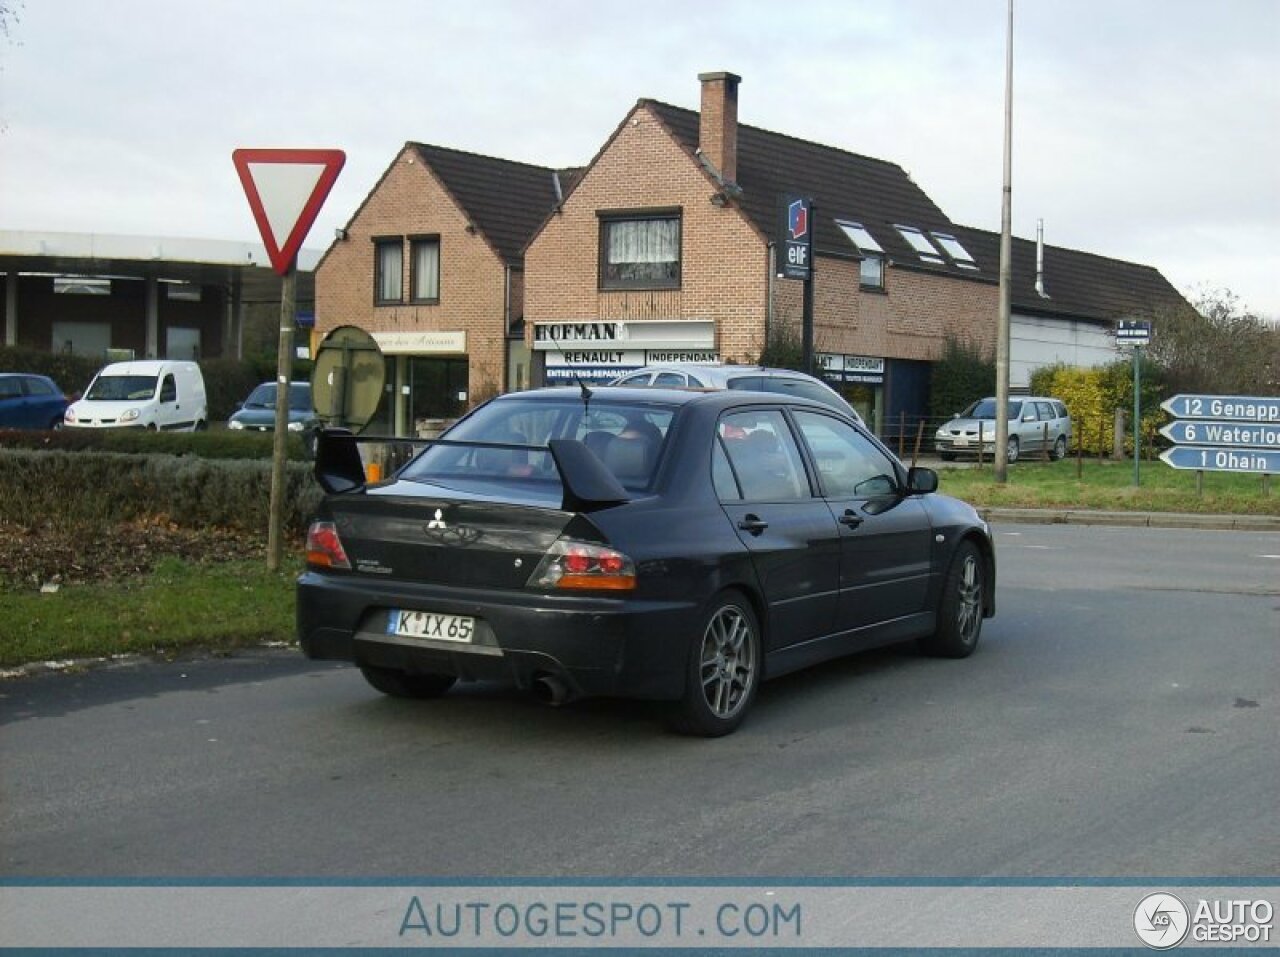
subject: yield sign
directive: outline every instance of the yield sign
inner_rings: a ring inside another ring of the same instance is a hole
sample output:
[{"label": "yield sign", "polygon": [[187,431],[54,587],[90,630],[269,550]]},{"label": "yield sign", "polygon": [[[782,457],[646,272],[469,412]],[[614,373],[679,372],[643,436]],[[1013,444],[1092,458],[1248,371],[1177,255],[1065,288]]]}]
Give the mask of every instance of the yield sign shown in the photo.
[{"label": "yield sign", "polygon": [[275,272],[283,276],[292,267],[299,249],[345,162],[345,152],[332,149],[238,149],[233,152],[233,161]]}]

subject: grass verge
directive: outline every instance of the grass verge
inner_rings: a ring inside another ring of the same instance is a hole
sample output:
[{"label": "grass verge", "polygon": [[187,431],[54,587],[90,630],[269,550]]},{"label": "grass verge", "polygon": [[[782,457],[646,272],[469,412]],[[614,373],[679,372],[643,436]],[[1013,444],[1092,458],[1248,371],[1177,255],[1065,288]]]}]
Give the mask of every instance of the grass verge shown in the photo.
[{"label": "grass verge", "polygon": [[100,657],[124,654],[163,654],[205,648],[223,649],[294,639],[294,583],[302,562],[290,559],[282,571],[269,573],[262,561],[243,560],[209,563],[163,557],[148,574],[129,580],[68,585],[51,594],[0,587],[0,665],[9,666],[37,661]]},{"label": "grass verge", "polygon": [[1172,469],[1159,462],[1143,462],[1140,469],[1140,486],[1133,486],[1133,462],[1084,461],[1081,479],[1076,477],[1077,462],[1071,459],[1054,463],[1021,462],[1009,467],[1006,485],[995,484],[990,467],[940,469],[940,490],[980,507],[1040,508],[1073,508],[1098,510],[1280,515],[1280,488],[1272,487],[1270,495],[1264,494],[1263,476],[1209,472],[1204,473],[1203,494],[1197,494],[1195,472]]}]

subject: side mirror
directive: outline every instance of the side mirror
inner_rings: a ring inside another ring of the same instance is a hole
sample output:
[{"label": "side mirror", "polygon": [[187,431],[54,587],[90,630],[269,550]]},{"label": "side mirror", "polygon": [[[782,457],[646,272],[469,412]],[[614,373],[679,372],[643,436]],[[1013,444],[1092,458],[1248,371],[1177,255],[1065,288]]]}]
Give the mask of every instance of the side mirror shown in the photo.
[{"label": "side mirror", "polygon": [[926,494],[936,492],[938,488],[938,475],[933,469],[918,466],[908,469],[907,489],[909,494]]}]

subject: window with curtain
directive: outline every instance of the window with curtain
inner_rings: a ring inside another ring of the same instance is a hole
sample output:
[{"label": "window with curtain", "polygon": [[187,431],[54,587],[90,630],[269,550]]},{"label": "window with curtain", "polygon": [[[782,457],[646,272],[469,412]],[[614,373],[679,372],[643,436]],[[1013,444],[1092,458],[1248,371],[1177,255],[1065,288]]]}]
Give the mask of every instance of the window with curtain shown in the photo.
[{"label": "window with curtain", "polygon": [[411,297],[414,302],[434,302],[439,300],[440,245],[438,237],[412,239],[411,244]]},{"label": "window with curtain", "polygon": [[630,218],[612,218],[601,220],[601,288],[677,288],[680,284],[681,248],[681,222],[678,213]]},{"label": "window with curtain", "polygon": [[375,245],[375,301],[380,304],[391,303],[399,303],[403,301],[402,287],[403,271],[403,244],[399,238],[391,240],[378,240]]}]

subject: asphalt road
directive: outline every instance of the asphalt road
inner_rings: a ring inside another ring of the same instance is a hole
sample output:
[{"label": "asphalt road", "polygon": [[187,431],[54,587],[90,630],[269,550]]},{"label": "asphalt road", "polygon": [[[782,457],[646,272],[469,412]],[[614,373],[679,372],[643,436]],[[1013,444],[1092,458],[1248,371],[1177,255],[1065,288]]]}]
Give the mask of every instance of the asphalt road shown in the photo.
[{"label": "asphalt road", "polygon": [[327,876],[1013,876],[1280,876],[1280,534],[1022,525],[998,528],[1000,615],[987,623],[978,652],[965,662],[932,660],[901,648],[857,657],[767,684],[745,728],[725,740],[690,740],[666,734],[648,705],[597,700],[552,710],[494,685],[465,686],[438,702],[400,702],[376,695],[350,667],[308,663],[289,651],[167,664],[149,663],[4,681],[0,688],[0,873],[6,876],[200,877]]}]

